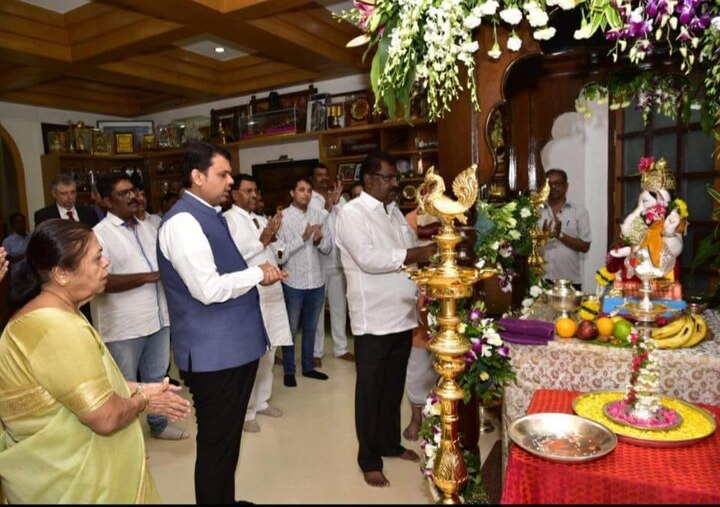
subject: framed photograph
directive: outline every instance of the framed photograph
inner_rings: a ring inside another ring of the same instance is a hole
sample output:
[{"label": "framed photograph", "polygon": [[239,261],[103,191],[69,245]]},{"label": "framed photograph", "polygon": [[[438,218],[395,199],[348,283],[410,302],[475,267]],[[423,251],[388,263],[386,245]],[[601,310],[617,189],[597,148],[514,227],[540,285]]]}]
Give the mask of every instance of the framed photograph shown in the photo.
[{"label": "framed photograph", "polygon": [[154,125],[152,120],[131,120],[127,121],[121,120],[111,120],[107,121],[101,120],[97,120],[97,127],[110,134],[119,133],[134,133],[134,152],[142,150],[142,140],[144,135],[154,133]]},{"label": "framed photograph", "polygon": [[361,164],[351,163],[342,163],[338,164],[337,169],[337,174],[338,178],[344,181],[354,181],[357,177],[356,173],[360,165]]},{"label": "framed photograph", "polygon": [[328,109],[330,97],[330,94],[314,94],[308,104],[308,106],[306,131],[310,132],[313,131],[325,130],[327,127]]},{"label": "framed photograph", "polygon": [[93,140],[92,144],[93,150],[92,149],[93,154],[99,154],[110,155],[112,152],[112,139],[110,134],[99,129],[93,129]]},{"label": "framed photograph", "polygon": [[61,124],[41,123],[41,128],[43,141],[44,151],[45,154],[68,151],[68,124]]},{"label": "framed photograph", "polygon": [[115,148],[115,154],[130,154],[135,153],[135,136],[133,132],[114,132]]}]

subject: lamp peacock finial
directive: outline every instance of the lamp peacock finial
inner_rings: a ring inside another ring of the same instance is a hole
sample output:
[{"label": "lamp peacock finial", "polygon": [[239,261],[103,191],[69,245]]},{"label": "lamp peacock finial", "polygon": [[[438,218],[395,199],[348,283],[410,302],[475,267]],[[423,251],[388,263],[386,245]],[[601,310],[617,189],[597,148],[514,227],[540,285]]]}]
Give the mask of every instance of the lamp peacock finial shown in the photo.
[{"label": "lamp peacock finial", "polygon": [[427,170],[424,182],[418,187],[417,200],[419,211],[432,215],[444,221],[451,222],[456,219],[463,224],[467,223],[466,211],[474,205],[477,197],[478,185],[476,174],[477,166],[473,164],[457,176],[453,182],[452,186],[456,199],[452,199],[444,195],[446,187],[443,178],[434,172],[434,166]]}]

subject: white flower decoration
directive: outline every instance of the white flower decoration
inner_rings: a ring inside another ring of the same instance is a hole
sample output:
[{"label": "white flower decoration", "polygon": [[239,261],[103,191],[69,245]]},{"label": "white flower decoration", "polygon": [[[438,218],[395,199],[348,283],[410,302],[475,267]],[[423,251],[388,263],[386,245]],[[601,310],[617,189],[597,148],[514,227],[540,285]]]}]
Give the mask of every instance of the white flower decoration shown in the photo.
[{"label": "white flower decoration", "polygon": [[484,3],[478,7],[479,10],[482,16],[490,16],[494,15],[497,11],[499,4],[496,0],[489,0]]},{"label": "white flower decoration", "polygon": [[463,23],[464,27],[468,29],[473,29],[480,25],[481,23],[481,18],[472,14],[470,14],[470,15],[466,17]]},{"label": "white flower decoration", "polygon": [[464,334],[465,332],[467,327],[466,324],[461,322],[461,323],[458,324],[457,328],[457,332],[461,334]]},{"label": "white flower decoration", "polygon": [[720,16],[717,16],[711,20],[711,25],[714,30],[719,31],[720,31]]},{"label": "white flower decoration", "polygon": [[488,380],[489,379],[489,375],[486,371],[482,371],[479,376],[480,380],[483,381],[483,382]]},{"label": "white flower decoration", "polygon": [[530,288],[529,292],[532,297],[535,298],[539,297],[543,292],[542,288],[536,285],[535,285]]},{"label": "white flower decoration", "polygon": [[495,43],[492,47],[488,52],[488,56],[494,59],[499,59],[500,55],[501,56],[502,52],[498,43],[496,41]]},{"label": "white flower decoration", "polygon": [[547,27],[539,30],[536,30],[533,34],[534,39],[539,40],[548,40],[554,37],[556,30],[554,27]]},{"label": "white flower decoration", "polygon": [[532,215],[532,211],[528,208],[527,207],[523,207],[520,211],[520,214],[521,218],[527,218],[531,216]]},{"label": "white flower decoration", "polygon": [[502,20],[511,25],[515,25],[519,24],[522,19],[522,14],[521,10],[515,7],[513,7],[504,9],[499,13]]},{"label": "white flower decoration", "polygon": [[527,17],[529,24],[533,27],[541,27],[546,25],[549,20],[547,13],[543,9],[535,8],[528,11]]},{"label": "white flower decoration", "polygon": [[513,31],[513,34],[508,38],[507,43],[507,48],[512,51],[519,51],[522,46],[522,41]]},{"label": "white flower decoration", "polygon": [[[578,1],[574,0],[555,0],[555,5],[559,5],[561,9],[566,10],[570,10],[574,9]],[[546,1],[547,5],[551,5],[550,1]]]}]

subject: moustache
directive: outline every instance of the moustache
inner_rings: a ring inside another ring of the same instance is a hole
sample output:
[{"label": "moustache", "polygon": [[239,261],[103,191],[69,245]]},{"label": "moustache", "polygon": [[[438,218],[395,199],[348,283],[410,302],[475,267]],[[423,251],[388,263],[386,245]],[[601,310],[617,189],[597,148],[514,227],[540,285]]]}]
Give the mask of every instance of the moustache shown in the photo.
[{"label": "moustache", "polygon": [[132,200],[128,201],[128,203],[129,206],[137,205],[140,203],[136,200]]}]

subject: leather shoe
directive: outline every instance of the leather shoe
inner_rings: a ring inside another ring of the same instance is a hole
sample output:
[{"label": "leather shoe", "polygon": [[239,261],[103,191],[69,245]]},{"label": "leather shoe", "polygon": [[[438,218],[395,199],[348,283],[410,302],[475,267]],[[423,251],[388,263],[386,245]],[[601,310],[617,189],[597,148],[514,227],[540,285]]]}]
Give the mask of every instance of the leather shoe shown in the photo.
[{"label": "leather shoe", "polygon": [[322,359],[320,358],[314,358],[313,361],[313,368],[322,368]]},{"label": "leather shoe", "polygon": [[311,370],[309,371],[304,371],[302,374],[303,376],[320,380],[327,380],[329,377],[325,374],[316,370]]},{"label": "leather shoe", "polygon": [[350,352],[346,352],[346,353],[340,356],[337,356],[338,359],[340,359],[351,362],[355,362],[355,356],[354,354]]},{"label": "leather shoe", "polygon": [[284,377],[284,385],[287,387],[296,387],[297,383],[294,375],[287,375],[287,373]]}]

